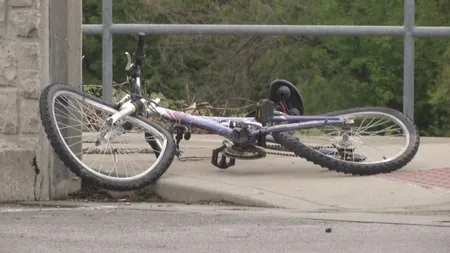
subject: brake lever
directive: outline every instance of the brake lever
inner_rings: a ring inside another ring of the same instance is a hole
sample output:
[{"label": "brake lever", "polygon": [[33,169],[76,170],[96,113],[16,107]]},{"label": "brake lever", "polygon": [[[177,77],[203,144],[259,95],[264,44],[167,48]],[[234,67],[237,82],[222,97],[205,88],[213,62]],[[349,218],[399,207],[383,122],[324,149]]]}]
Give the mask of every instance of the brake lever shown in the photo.
[{"label": "brake lever", "polygon": [[127,52],[125,52],[125,54],[127,58],[127,64],[125,68],[126,71],[128,72],[133,66],[132,60],[130,54]]}]

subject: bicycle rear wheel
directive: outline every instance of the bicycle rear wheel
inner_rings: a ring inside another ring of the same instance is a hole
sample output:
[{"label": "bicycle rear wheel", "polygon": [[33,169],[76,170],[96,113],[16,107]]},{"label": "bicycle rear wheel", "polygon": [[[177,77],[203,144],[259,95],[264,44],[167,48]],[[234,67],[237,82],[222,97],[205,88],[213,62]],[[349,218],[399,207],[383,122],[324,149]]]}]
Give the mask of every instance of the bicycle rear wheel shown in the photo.
[{"label": "bicycle rear wheel", "polygon": [[[140,116],[127,116],[114,126],[110,126],[106,123],[106,119],[117,111],[114,105],[98,98],[72,88],[67,85],[57,84],[52,84],[42,91],[40,99],[40,113],[43,126],[53,148],[60,159],[71,171],[84,180],[104,189],[121,191],[138,189],[148,185],[159,179],[171,164],[174,158],[175,145],[172,136],[162,127]],[[151,133],[158,146],[158,150],[151,150],[142,135],[145,131]],[[160,153],[155,157],[154,152]]]},{"label": "bicycle rear wheel", "polygon": [[[420,143],[420,138],[418,130],[412,120],[402,113],[389,108],[377,107],[364,107],[333,112],[324,115],[333,116],[344,116],[354,119],[354,124],[328,125],[315,129],[308,129],[306,134],[297,134],[303,130],[299,130],[293,135],[285,132],[271,133],[274,139],[287,149],[293,151],[296,155],[316,164],[334,171],[357,175],[370,175],[382,173],[388,173],[402,168],[410,162],[417,153]],[[361,146],[372,141],[375,142],[373,149]],[[395,155],[389,156],[385,154],[392,150]],[[368,122],[374,124],[367,126],[363,124]],[[393,123],[390,127],[389,122]]]}]

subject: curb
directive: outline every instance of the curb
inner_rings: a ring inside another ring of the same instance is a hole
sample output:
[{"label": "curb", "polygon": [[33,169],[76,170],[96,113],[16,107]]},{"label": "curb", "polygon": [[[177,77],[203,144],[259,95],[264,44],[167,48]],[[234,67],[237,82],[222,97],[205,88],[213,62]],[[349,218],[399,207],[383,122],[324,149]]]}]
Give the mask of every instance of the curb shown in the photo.
[{"label": "curb", "polygon": [[205,188],[200,186],[205,183],[201,180],[194,179],[189,182],[184,181],[182,182],[172,178],[161,179],[156,183],[146,188],[154,194],[167,201],[171,202],[192,204],[190,203],[219,202],[225,202],[240,206],[257,207],[265,207],[272,208],[279,207],[268,203],[268,202],[249,197],[245,197],[239,194],[234,194],[233,191],[227,190],[224,189],[223,185],[218,184],[216,190],[205,189]]},{"label": "curb", "polygon": [[152,193],[169,202],[187,203],[216,202],[227,202],[236,205],[252,207],[269,208],[292,209],[306,211],[338,211],[344,209],[312,202],[304,199],[300,199],[280,194],[257,189],[250,187],[245,187],[223,183],[216,181],[204,180],[193,177],[180,176],[175,174],[171,174],[158,180],[156,183],[147,187]]}]

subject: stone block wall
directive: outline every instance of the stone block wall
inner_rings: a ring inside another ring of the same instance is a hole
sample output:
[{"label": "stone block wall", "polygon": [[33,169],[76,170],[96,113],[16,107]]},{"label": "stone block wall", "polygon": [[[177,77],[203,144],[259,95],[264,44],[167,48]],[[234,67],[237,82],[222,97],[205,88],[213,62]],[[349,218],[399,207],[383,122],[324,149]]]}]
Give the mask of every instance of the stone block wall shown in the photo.
[{"label": "stone block wall", "polygon": [[48,182],[48,166],[39,166],[41,147],[41,128],[38,110],[38,99],[42,81],[48,78],[48,68],[42,58],[42,48],[48,45],[48,26],[47,17],[43,16],[41,0],[0,0],[0,201],[19,200],[32,200],[44,198],[48,198],[48,190],[44,190]]},{"label": "stone block wall", "polygon": [[[76,36],[71,38],[64,37],[56,30],[51,31],[49,24],[53,21],[63,33],[68,34],[67,30],[71,29],[69,17],[59,15],[60,20],[49,20],[52,2],[58,4],[58,7],[65,8],[65,13],[69,13],[70,5],[81,6],[81,1],[75,0],[0,0],[0,202],[6,201],[29,200],[48,200],[63,192],[62,195],[67,194],[67,190],[62,189],[66,184],[60,182],[74,176],[65,172],[66,178],[58,177],[56,182],[54,176],[55,172],[67,171],[67,168],[62,167],[54,156],[41,126],[38,104],[39,100],[40,90],[50,83],[52,75],[49,70],[51,62],[57,62],[61,65],[68,61],[67,55],[58,55],[58,59],[53,59],[50,48],[63,52],[67,52],[71,42],[81,57],[81,37],[80,31],[75,32]],[[75,8],[76,13],[72,13],[80,23],[72,25],[76,29],[81,30],[81,8]],[[64,10],[52,10],[61,14]],[[59,26],[66,23],[65,27]],[[73,39],[68,44],[68,39]],[[56,41],[52,46],[51,41]],[[57,80],[63,82],[69,80]],[[77,58],[71,60],[77,61]],[[81,66],[81,58],[79,60]]]}]

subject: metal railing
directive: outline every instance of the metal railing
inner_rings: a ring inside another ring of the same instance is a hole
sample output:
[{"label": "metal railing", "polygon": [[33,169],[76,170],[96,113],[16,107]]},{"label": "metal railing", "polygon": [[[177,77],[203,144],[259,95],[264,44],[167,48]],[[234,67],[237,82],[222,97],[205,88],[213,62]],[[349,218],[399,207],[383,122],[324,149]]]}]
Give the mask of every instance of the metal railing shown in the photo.
[{"label": "metal railing", "polygon": [[404,26],[359,26],[323,25],[238,25],[190,24],[114,24],[112,21],[113,14],[112,9],[112,0],[102,0],[102,24],[82,24],[83,34],[102,34],[102,70],[103,98],[110,101],[112,100],[112,93],[113,75],[112,71],[113,63],[113,45],[112,34],[134,34],[140,32],[151,34],[215,35],[292,35],[341,36],[404,36],[403,57],[403,112],[413,119],[414,111],[414,37],[450,37],[450,27],[415,27],[415,0],[404,0]]}]

